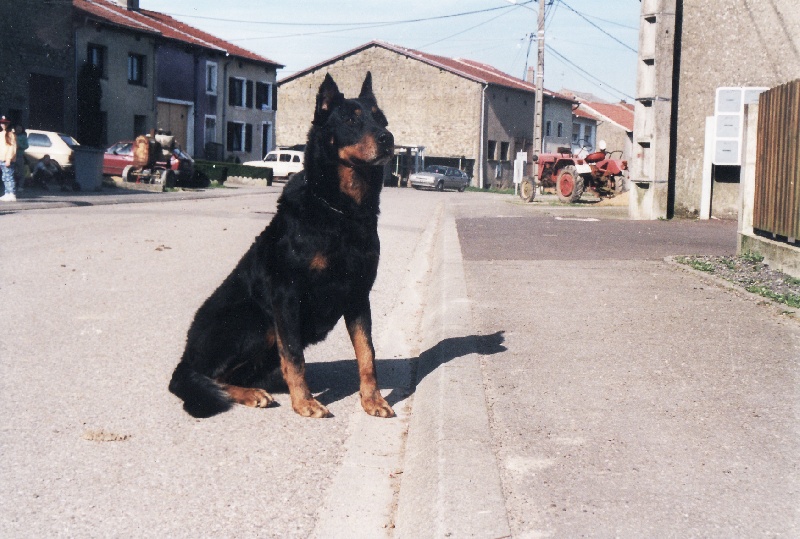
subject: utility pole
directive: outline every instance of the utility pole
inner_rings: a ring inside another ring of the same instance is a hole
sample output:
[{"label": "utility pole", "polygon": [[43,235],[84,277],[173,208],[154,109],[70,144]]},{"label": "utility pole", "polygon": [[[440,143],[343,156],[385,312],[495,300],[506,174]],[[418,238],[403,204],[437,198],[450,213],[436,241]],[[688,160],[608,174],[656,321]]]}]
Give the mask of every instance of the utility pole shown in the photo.
[{"label": "utility pole", "polygon": [[[536,88],[535,97],[535,110],[533,126],[533,146],[532,153],[535,154],[542,152],[543,100],[544,60],[545,9],[545,0],[538,0],[539,5],[538,20],[537,43],[538,47],[537,64],[537,69],[535,83]],[[534,171],[538,168],[534,166]]]}]

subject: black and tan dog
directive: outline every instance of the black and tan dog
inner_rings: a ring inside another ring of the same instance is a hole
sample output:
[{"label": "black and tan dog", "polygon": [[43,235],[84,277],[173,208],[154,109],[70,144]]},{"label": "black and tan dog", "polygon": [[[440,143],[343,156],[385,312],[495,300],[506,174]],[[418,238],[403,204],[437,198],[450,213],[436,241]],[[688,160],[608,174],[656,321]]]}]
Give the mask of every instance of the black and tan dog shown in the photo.
[{"label": "black and tan dog", "polygon": [[168,389],[184,401],[184,410],[196,417],[208,417],[229,409],[233,403],[267,408],[274,400],[266,390],[278,371],[288,387],[293,409],[302,416],[323,417],[330,415],[326,407],[313,398],[305,379],[304,348],[323,339],[343,315],[354,348],[359,370],[361,402],[365,411],[373,416],[392,417],[395,413],[378,391],[371,334],[370,290],[376,277],[380,249],[377,227],[384,166],[393,156],[393,138],[372,91],[371,73],[367,73],[358,99],[345,99],[329,74],[320,86],[304,157],[304,170],[291,178],[278,202],[277,213],[228,277],[198,310],[188,332],[186,349],[173,375]]}]

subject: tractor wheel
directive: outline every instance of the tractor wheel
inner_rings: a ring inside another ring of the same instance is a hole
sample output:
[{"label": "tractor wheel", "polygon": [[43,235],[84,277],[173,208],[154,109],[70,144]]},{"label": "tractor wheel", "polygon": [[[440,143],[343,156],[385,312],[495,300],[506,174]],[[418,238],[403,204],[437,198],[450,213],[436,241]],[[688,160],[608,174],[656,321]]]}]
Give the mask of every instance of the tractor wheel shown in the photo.
[{"label": "tractor wheel", "polygon": [[519,188],[519,195],[522,200],[526,202],[531,202],[535,199],[536,193],[536,189],[534,184],[532,180],[525,179],[521,182]]},{"label": "tractor wheel", "polygon": [[439,191],[444,191],[444,182],[445,181],[441,180],[436,184],[436,190]]},{"label": "tractor wheel", "polygon": [[572,165],[567,165],[559,173],[556,182],[556,193],[560,201],[567,203],[573,203],[579,200],[584,190],[584,178],[577,173],[576,168]]},{"label": "tractor wheel", "polygon": [[123,170],[121,175],[123,182],[136,182],[137,178],[132,172],[134,167],[131,165],[127,165]]}]

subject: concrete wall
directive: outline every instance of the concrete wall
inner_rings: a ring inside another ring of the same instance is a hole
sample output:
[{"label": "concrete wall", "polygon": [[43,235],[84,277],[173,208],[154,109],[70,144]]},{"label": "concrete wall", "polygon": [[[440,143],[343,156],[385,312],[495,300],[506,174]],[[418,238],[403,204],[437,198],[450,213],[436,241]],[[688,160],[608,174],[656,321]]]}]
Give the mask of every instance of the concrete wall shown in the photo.
[{"label": "concrete wall", "polygon": [[[105,65],[105,74],[101,81],[102,93],[101,110],[106,113],[106,122],[107,142],[111,144],[121,140],[130,140],[137,134],[134,126],[135,116],[145,117],[143,123],[146,131],[156,127],[156,111],[155,90],[156,80],[155,41],[153,37],[124,31],[119,31],[111,27],[98,25],[89,22],[76,28],[76,41],[77,63],[79,67],[87,62],[87,44],[92,43],[106,48]],[[144,85],[129,84],[128,79],[128,58],[130,53],[139,54],[145,56],[145,66]]]},{"label": "concrete wall", "polygon": [[[74,135],[76,118],[74,101],[66,98],[75,94],[75,62],[72,44],[71,3],[54,3],[48,0],[28,0],[22,1],[2,0],[0,4],[0,19],[3,23],[3,31],[0,36],[0,113],[27,127],[63,131]],[[52,105],[58,112],[47,122],[55,125],[29,125],[29,81],[32,73],[63,79],[64,91]]]},{"label": "concrete wall", "polygon": [[[677,151],[675,187],[676,213],[695,215],[699,209],[702,171],[705,117],[714,114],[715,88],[722,86],[754,86],[773,87],[797,78],[800,73],[800,11],[796,0],[771,0],[767,2],[748,0],[718,0],[711,2],[700,0],[684,0],[680,83],[678,112]],[[715,183],[713,187],[712,214],[719,217],[732,217],[737,214],[739,183]]]}]

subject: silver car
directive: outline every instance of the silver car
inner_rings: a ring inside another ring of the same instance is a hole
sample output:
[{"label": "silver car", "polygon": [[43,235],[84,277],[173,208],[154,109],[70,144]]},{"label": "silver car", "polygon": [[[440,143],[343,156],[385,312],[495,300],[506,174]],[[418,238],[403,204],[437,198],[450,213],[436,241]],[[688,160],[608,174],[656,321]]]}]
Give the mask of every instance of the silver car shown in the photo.
[{"label": "silver car", "polygon": [[409,180],[412,186],[416,189],[426,188],[441,191],[445,189],[456,189],[460,192],[464,191],[468,185],[470,180],[468,175],[457,168],[439,165],[430,165],[423,171],[410,175]]}]

